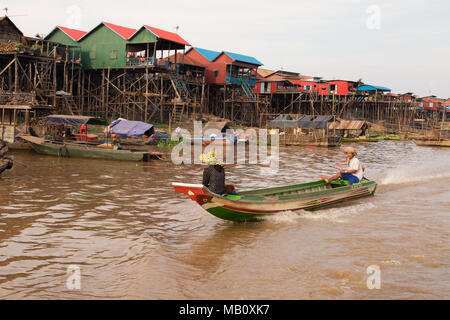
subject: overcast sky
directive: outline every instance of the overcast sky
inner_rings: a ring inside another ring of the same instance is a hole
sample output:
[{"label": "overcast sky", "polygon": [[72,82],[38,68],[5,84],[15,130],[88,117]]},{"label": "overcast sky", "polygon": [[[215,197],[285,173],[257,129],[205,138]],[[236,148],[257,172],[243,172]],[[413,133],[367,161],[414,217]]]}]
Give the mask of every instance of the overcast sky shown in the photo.
[{"label": "overcast sky", "polygon": [[395,93],[413,92],[421,96],[433,94],[445,98],[450,98],[450,0],[419,1],[415,0],[318,0],[310,1],[288,0],[229,0],[225,1],[199,0],[177,0],[163,1],[141,0],[122,1],[104,0],[0,0],[0,8],[7,7],[9,16],[26,35],[47,34],[57,25],[76,27],[88,31],[102,21],[138,28],[145,24],[172,31],[179,25],[179,33],[194,46],[215,50],[225,50],[254,56],[264,64],[264,68],[294,71],[307,75],[320,76],[326,79],[356,80],[360,78],[366,83],[390,87]]}]

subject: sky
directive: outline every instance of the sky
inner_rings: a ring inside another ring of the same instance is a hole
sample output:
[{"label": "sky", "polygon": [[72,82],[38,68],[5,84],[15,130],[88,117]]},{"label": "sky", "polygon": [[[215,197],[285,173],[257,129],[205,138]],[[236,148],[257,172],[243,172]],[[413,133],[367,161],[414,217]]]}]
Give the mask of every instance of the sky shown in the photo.
[{"label": "sky", "polygon": [[103,21],[138,29],[144,24],[175,32],[178,25],[178,33],[194,46],[219,51],[225,50],[253,56],[264,64],[263,68],[298,72],[305,75],[322,77],[329,80],[335,79],[352,80],[362,79],[365,83],[389,87],[396,93],[413,92],[420,96],[435,95],[442,98],[450,98],[450,1],[446,0],[317,0],[313,1],[295,0],[229,0],[225,1],[207,0],[175,0],[165,1],[143,0],[122,1],[104,0],[21,0],[0,0],[0,8],[8,8],[8,14],[13,21],[26,35],[47,34],[57,25],[77,28],[88,31]]}]

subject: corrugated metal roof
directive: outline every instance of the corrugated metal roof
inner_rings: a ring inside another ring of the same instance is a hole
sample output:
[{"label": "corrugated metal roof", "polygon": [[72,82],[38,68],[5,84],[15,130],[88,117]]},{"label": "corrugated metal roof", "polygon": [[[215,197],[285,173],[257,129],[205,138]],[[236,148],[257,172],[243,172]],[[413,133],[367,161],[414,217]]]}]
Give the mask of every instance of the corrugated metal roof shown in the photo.
[{"label": "corrugated metal roof", "polygon": [[[199,62],[186,55],[181,54],[183,53],[178,53],[177,56],[177,63],[183,63],[187,65],[197,66],[198,67],[204,68],[206,67]],[[175,55],[172,55],[167,58],[170,62],[175,63]]]},{"label": "corrugated metal roof", "polygon": [[196,47],[191,48],[194,49],[197,51],[207,59],[211,62],[217,58],[221,53],[221,52],[214,51],[200,48]]},{"label": "corrugated metal roof", "polygon": [[265,78],[275,73],[276,71],[265,69],[263,69],[259,68],[257,72],[258,72],[258,73],[261,77]]},{"label": "corrugated metal roof", "polygon": [[359,87],[355,90],[362,91],[377,91],[375,90],[382,91],[392,91],[392,90],[386,87],[370,85],[363,85]]},{"label": "corrugated metal roof", "polygon": [[105,25],[111,29],[125,39],[127,40],[138,30],[131,28],[125,27],[113,24],[107,22],[103,22],[104,26]]},{"label": "corrugated metal roof", "polygon": [[343,130],[360,130],[365,123],[365,121],[351,120],[342,120],[339,122],[331,122],[328,124],[328,128],[330,129]]},{"label": "corrugated metal roof", "polygon": [[85,35],[88,32],[75,29],[67,28],[68,27],[57,26],[57,28],[58,28],[68,36],[75,41],[77,41]]},{"label": "corrugated metal roof", "polygon": [[190,44],[179,35],[175,33],[167,31],[157,28],[146,25],[144,26],[153,33],[159,38],[174,42],[188,46],[190,46]]},{"label": "corrugated metal roof", "polygon": [[253,57],[235,53],[230,52],[226,51],[222,51],[234,60],[247,63],[256,65],[260,66],[263,65],[262,63],[255,58]]}]

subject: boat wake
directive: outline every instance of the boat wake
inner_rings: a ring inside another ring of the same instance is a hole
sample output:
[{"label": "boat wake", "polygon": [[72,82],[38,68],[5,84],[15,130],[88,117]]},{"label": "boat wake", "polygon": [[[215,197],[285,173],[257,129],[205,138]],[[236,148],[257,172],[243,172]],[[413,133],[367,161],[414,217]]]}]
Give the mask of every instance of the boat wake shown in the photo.
[{"label": "boat wake", "polygon": [[310,220],[320,220],[329,221],[337,223],[343,223],[347,222],[347,218],[353,215],[365,212],[376,207],[376,205],[371,202],[368,203],[364,203],[352,205],[348,205],[338,207],[334,207],[317,211],[307,211],[303,210],[298,212],[287,211],[282,213],[271,216],[267,216],[262,218],[265,222],[266,221],[277,224],[282,224],[297,223],[300,221],[305,219]]},{"label": "boat wake", "polygon": [[450,156],[445,157],[436,157],[427,161],[422,162],[419,164],[407,164],[396,168],[390,169],[379,176],[377,180],[382,185],[389,185],[402,184],[416,182],[422,182],[440,179],[450,178]]}]

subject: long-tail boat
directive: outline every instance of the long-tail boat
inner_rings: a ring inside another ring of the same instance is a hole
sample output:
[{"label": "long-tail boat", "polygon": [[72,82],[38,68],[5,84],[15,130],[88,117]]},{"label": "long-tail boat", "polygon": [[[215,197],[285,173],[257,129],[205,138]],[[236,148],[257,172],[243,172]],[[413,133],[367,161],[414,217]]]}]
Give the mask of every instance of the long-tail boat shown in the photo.
[{"label": "long-tail boat", "polygon": [[[364,178],[360,183],[349,185],[341,180],[328,183],[322,181],[268,188],[244,191],[240,191],[238,195],[219,195],[212,192],[204,186],[200,184],[172,183],[176,192],[186,194],[192,200],[196,202],[206,211],[219,218],[232,221],[246,221],[257,220],[265,216],[273,216],[288,211],[313,210],[332,205],[337,203],[362,197],[374,195],[377,187],[377,183]],[[232,190],[233,186],[227,186],[228,191]]]},{"label": "long-tail boat", "polygon": [[429,139],[427,140],[414,140],[414,143],[418,146],[440,147],[450,147],[450,139]]},{"label": "long-tail boat", "polygon": [[153,158],[158,158],[163,154],[150,152],[127,150],[117,150],[112,147],[108,148],[91,145],[82,143],[49,141],[42,138],[26,135],[21,135],[20,137],[31,144],[32,148],[37,152],[41,154],[64,157],[92,158],[101,159],[135,161],[148,161]]}]

